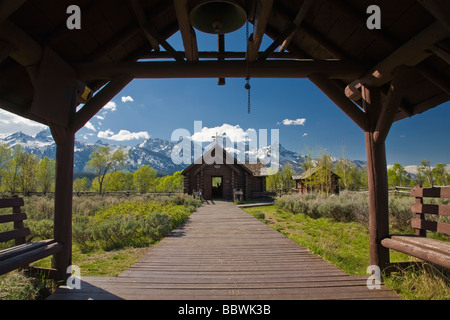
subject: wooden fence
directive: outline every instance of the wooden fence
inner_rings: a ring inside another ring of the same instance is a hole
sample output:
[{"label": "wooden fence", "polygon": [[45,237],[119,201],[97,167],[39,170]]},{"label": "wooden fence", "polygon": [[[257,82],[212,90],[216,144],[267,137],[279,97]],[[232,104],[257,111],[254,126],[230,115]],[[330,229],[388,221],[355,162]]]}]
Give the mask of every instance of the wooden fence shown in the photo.
[{"label": "wooden fence", "polygon": [[[182,194],[184,193],[180,192],[151,192],[143,194],[137,191],[133,190],[127,191],[116,191],[102,192],[101,194],[97,192],[73,192],[73,196],[79,197],[86,196],[84,197],[95,196],[124,196],[128,197],[134,195],[144,195],[163,196],[167,196],[169,197]],[[42,196],[54,197],[55,192],[13,192],[15,193],[7,192],[0,192],[0,197],[5,198],[3,197],[19,196],[28,197],[35,196],[39,196],[44,197]]]}]

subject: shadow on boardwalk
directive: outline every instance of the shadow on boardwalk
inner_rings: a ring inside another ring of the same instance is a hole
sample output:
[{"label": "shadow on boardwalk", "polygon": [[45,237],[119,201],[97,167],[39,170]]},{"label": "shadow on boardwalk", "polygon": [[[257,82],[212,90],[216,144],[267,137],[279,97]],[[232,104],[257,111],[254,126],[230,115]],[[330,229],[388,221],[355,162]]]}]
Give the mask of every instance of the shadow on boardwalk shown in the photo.
[{"label": "shadow on boardwalk", "polygon": [[150,249],[144,257],[117,278],[84,277],[80,290],[70,290],[64,287],[59,288],[49,299],[87,299],[180,300],[262,300],[367,299],[401,299],[398,295],[383,285],[380,290],[369,290],[366,285],[367,276],[350,276],[319,257],[311,254],[304,248],[238,208],[230,202],[216,201],[203,205],[179,228],[175,230],[156,246]]}]

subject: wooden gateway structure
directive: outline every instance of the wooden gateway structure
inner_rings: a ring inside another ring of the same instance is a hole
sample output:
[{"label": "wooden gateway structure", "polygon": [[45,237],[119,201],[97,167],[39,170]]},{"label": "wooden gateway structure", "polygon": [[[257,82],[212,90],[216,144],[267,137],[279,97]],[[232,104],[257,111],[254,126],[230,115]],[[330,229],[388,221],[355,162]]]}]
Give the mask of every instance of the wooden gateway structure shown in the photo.
[{"label": "wooden gateway structure", "polygon": [[[225,150],[218,144],[214,146],[182,172],[184,179],[184,193],[191,194],[201,193],[202,198],[206,200],[216,199],[233,200],[241,198],[240,194],[244,200],[267,200],[271,194],[266,192],[266,179],[267,175],[262,174],[261,169],[266,166],[259,162],[255,164],[245,163],[241,163],[233,156]],[[216,157],[217,154],[221,154],[221,157]]]},{"label": "wooden gateway structure", "polygon": [[[231,17],[245,20],[253,25],[253,31],[241,52],[225,51],[226,34],[220,19],[207,14],[204,19],[217,34],[218,52],[204,52],[197,44],[196,35],[201,27],[192,23],[193,9],[211,2],[203,0],[3,0],[0,4],[0,108],[49,126],[57,146],[54,239],[62,248],[54,255],[53,266],[60,278],[65,278],[72,259],[72,189],[75,134],[134,78],[218,78],[221,85],[226,78],[308,78],[360,127],[365,138],[367,152],[370,213],[370,265],[384,266],[389,263],[389,250],[382,245],[382,240],[389,237],[388,193],[385,142],[391,127],[397,121],[423,113],[448,101],[450,96],[450,2],[438,0],[371,1],[367,0],[231,0],[226,3],[235,9]],[[176,51],[166,40],[179,31],[181,35],[185,51]],[[273,40],[268,47],[261,47],[264,34]]]}]

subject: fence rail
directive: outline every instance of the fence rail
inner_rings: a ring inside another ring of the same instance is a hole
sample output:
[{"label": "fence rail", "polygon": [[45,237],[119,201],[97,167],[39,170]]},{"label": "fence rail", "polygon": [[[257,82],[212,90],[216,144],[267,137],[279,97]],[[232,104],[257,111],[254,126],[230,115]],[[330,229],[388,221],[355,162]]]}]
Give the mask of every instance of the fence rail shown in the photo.
[{"label": "fence rail", "polygon": [[[138,191],[132,190],[127,191],[111,191],[99,193],[100,192],[73,192],[73,195],[77,197],[87,196],[124,196],[128,197],[132,195],[144,195],[165,196],[169,196],[169,197],[182,194],[184,193],[180,192],[155,192],[141,193]],[[53,197],[55,193],[53,192],[25,192],[19,191],[21,192],[13,192],[15,193],[7,192],[0,192],[0,197],[23,196],[23,197],[40,196],[46,196]]]}]

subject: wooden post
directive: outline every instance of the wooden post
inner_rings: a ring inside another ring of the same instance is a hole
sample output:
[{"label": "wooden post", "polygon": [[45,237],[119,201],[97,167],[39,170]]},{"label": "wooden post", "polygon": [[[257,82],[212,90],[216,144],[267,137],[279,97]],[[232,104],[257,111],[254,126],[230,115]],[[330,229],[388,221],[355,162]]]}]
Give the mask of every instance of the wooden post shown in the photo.
[{"label": "wooden post", "polygon": [[381,94],[378,88],[370,88],[362,86],[362,92],[364,109],[369,117],[369,130],[365,132],[365,137],[367,156],[368,186],[369,188],[369,214],[370,246],[370,264],[378,266],[382,269],[390,262],[389,254],[389,250],[381,245],[381,240],[389,236],[388,190],[386,155],[384,139],[380,144],[375,142],[374,134],[381,111]]},{"label": "wooden post", "polygon": [[52,263],[52,267],[57,269],[57,278],[64,281],[68,276],[66,273],[67,269],[72,263],[72,206],[73,184],[74,151],[75,141],[75,133],[63,127],[55,125],[51,125],[51,130],[57,146],[56,157],[56,173],[55,196],[54,231],[54,239],[58,242],[63,244],[63,248],[59,253],[54,255]]}]

